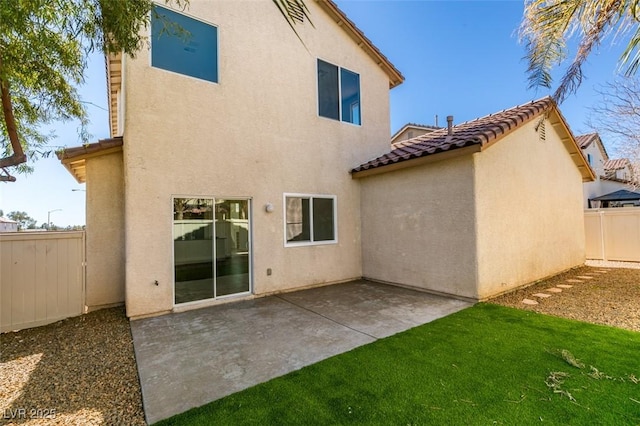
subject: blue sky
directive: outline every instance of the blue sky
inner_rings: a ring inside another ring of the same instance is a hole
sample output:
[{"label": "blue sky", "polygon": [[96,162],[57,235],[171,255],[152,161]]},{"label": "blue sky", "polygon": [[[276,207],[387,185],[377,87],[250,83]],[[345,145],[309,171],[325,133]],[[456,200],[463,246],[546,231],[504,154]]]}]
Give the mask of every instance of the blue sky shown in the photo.
[{"label": "blue sky", "polygon": [[[525,53],[524,46],[519,44],[517,34],[523,11],[523,1],[469,1],[335,0],[338,5],[406,77],[405,83],[391,91],[391,133],[407,122],[434,124],[436,114],[442,126],[447,115],[453,115],[455,124],[469,120],[551,94],[545,89],[527,90]],[[25,176],[20,174],[16,183],[0,184],[0,208],[6,213],[16,210],[25,211],[37,220],[39,225],[46,222],[48,210],[64,209],[51,213],[51,221],[60,226],[84,224],[84,193],[71,189],[84,189],[84,185],[79,185],[54,157],[35,162],[35,173]],[[598,99],[594,89],[615,78],[617,60],[623,47],[606,40],[602,48],[593,54],[584,70],[585,79],[577,94],[569,97],[560,108],[575,135],[591,131],[586,124],[590,108]],[[108,137],[107,104],[103,58],[97,55],[91,58],[87,82],[80,90],[92,120],[90,130],[95,140]],[[58,137],[53,146],[77,146],[80,142],[77,136],[77,122],[55,124],[54,129]],[[610,155],[616,153],[607,145]],[[563,68],[558,68],[558,78]]]}]

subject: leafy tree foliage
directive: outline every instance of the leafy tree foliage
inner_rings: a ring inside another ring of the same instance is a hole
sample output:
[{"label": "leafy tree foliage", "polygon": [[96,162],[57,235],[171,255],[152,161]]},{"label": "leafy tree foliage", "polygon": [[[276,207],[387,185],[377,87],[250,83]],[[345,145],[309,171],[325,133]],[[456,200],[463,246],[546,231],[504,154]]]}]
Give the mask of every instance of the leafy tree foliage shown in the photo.
[{"label": "leafy tree foliage", "polygon": [[620,38],[628,38],[628,43],[618,65],[625,67],[625,76],[634,75],[640,66],[640,9],[639,0],[526,0],[523,20],[520,29],[520,37],[526,44],[530,87],[540,87],[551,88],[553,83],[551,75],[552,69],[565,61],[568,54],[567,41],[573,38],[577,39],[578,47],[576,52],[554,93],[554,98],[561,103],[568,94],[575,92],[581,84],[583,76],[582,66],[594,49],[598,47],[607,36],[614,34]]},{"label": "leafy tree foliage", "polygon": [[18,222],[18,229],[35,229],[37,221],[29,216],[26,212],[17,211],[13,211],[8,214],[8,218],[14,221]]},{"label": "leafy tree foliage", "polygon": [[[148,25],[153,4],[151,0],[20,0],[3,2],[0,8],[0,87],[2,96],[3,118],[0,122],[0,162],[0,168],[18,166],[20,171],[27,171],[26,156],[36,158],[44,153],[43,149],[53,135],[42,132],[43,127],[55,121],[77,119],[86,125],[87,115],[77,91],[77,86],[83,82],[87,66],[86,56],[92,51],[121,52],[133,56],[143,45],[145,41],[138,29]],[[164,0],[180,7],[186,6],[188,0]]]}]

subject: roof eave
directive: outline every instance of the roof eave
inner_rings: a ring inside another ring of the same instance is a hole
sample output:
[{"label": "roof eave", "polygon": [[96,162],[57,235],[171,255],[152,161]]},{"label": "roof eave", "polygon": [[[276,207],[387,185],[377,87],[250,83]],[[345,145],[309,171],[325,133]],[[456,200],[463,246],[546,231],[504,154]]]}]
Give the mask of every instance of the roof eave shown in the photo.
[{"label": "roof eave", "polygon": [[57,156],[63,165],[76,180],[79,183],[86,183],[86,160],[89,159],[115,153],[122,152],[122,148],[123,142],[121,137],[107,139],[91,144],[65,149],[56,153]]},{"label": "roof eave", "polygon": [[112,54],[105,54],[105,56],[107,79],[107,90],[108,102],[109,118],[110,136],[115,137],[118,132],[118,97],[117,95],[122,85],[122,53]]},{"label": "roof eave", "polygon": [[[561,137],[561,140],[569,153],[575,165],[581,173],[583,183],[590,182],[597,180],[595,174],[588,162],[583,152],[570,129],[564,117],[555,103],[554,101],[551,110],[557,116],[557,121],[550,121],[551,125],[557,130]],[[565,137],[562,137],[561,131],[565,133]]]},{"label": "roof eave", "polygon": [[389,78],[389,85],[390,89],[396,87],[404,82],[404,77],[401,73],[380,51],[364,34],[338,7],[332,0],[315,0],[322,9],[340,26],[347,32],[350,36],[385,72]]}]

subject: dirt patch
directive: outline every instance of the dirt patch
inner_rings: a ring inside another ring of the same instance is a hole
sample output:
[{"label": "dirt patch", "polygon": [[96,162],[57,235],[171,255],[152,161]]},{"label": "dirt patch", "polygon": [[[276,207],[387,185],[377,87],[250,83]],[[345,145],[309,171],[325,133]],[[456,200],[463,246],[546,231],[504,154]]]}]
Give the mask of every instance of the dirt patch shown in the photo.
[{"label": "dirt patch", "polygon": [[33,425],[80,425],[116,424],[145,425],[144,415],[129,323],[122,308],[102,310],[78,317],[68,319],[46,326],[0,335],[0,424]]},{"label": "dirt patch", "polygon": [[[488,302],[592,323],[612,326],[640,332],[640,269],[583,266],[523,288],[489,300]],[[523,303],[525,299],[537,301],[535,305]],[[549,295],[549,297],[533,296],[540,293]],[[554,288],[562,292],[549,291]]]}]

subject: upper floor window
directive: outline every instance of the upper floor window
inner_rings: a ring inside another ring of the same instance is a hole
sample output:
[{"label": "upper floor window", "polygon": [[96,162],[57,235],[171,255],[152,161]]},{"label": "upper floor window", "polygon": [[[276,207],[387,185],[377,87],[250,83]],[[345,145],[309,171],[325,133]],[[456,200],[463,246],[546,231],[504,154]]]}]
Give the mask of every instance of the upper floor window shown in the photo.
[{"label": "upper floor window", "polygon": [[218,82],[218,54],[217,27],[189,17],[160,6],[154,6],[154,10],[151,15],[151,30],[152,34],[151,49],[151,66],[213,82]]},{"label": "upper floor window", "polygon": [[360,98],[360,84],[359,75],[353,72],[318,59],[317,65],[318,83],[318,106],[319,115],[324,117],[360,125],[361,123]]},{"label": "upper floor window", "polygon": [[591,154],[588,153],[587,156],[588,163],[589,165],[593,165],[592,162],[592,158]]}]

